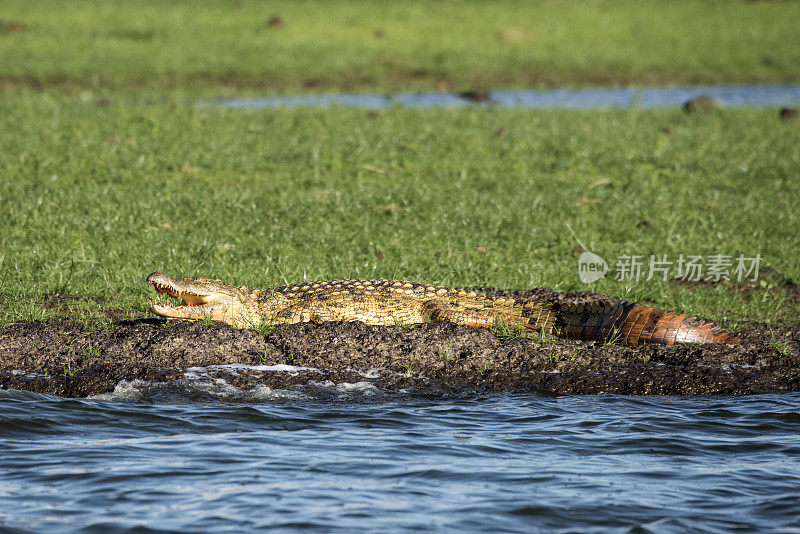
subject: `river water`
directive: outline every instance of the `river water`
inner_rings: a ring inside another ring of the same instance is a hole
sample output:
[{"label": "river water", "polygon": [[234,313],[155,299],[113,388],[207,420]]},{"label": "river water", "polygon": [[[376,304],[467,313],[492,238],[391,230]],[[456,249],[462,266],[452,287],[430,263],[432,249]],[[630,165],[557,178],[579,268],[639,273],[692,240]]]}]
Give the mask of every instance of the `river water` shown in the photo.
[{"label": "river water", "polygon": [[0,532],[78,531],[83,532],[240,532],[273,527],[285,531],[352,532],[356,531],[519,532],[800,532],[800,394],[718,397],[549,396],[534,392],[432,396],[382,392],[366,384],[320,385],[303,393],[266,390],[243,392],[227,387],[199,389],[193,386],[130,383],[119,386],[116,393],[93,399],[65,399],[16,391],[0,391]]},{"label": "river water", "polygon": [[498,107],[591,109],[596,108],[636,107],[641,108],[677,107],[694,98],[708,96],[721,106],[730,108],[795,106],[800,104],[800,85],[765,86],[739,85],[732,86],[650,87],[639,88],[635,87],[543,90],[492,91],[483,95],[478,101],[456,93],[403,93],[392,95],[368,94],[326,94],[234,99],[199,102],[201,107],[214,106],[249,109],[337,105],[361,108],[388,108],[396,106],[429,108],[434,107],[454,108],[476,105]]}]

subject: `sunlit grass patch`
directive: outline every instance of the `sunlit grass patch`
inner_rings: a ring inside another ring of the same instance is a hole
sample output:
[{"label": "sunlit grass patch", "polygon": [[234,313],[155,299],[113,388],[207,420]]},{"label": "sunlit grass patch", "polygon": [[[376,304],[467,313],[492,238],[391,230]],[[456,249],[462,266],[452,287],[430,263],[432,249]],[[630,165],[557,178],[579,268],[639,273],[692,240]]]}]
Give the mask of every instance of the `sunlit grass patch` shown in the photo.
[{"label": "sunlit grass patch", "polygon": [[148,99],[152,90],[193,96],[247,93],[494,89],[502,87],[732,83],[792,83],[798,80],[800,65],[797,27],[800,7],[796,2],[735,2],[600,0],[589,2],[521,2],[509,0],[490,2],[434,2],[411,0],[392,2],[257,1],[221,2],[210,0],[170,2],[120,0],[110,3],[81,0],[4,0],[0,36],[0,88],[54,91],[89,91],[111,99],[114,91]]},{"label": "sunlit grass patch", "polygon": [[[458,287],[549,288],[561,291],[591,290],[717,321],[788,321],[799,316],[798,302],[786,292],[800,281],[796,241],[800,187],[794,123],[780,122],[774,110],[724,110],[708,115],[688,116],[677,110],[593,110],[391,109],[376,117],[362,110],[341,108],[244,111],[199,109],[174,101],[129,107],[125,102],[96,103],[42,95],[7,97],[0,104],[6,126],[0,134],[0,209],[6,216],[0,219],[0,322],[56,317],[39,306],[50,292],[92,298],[85,306],[124,310],[125,316],[148,316],[145,276],[156,269],[174,276],[214,276],[230,284],[266,288],[289,281],[350,278],[398,278]],[[657,277],[617,281],[612,264],[620,255],[707,255],[761,256],[759,280],[690,286]],[[610,262],[613,270],[592,285],[579,282],[577,261],[581,250],[567,224],[586,247]],[[370,171],[365,165],[386,170],[390,176]]]}]

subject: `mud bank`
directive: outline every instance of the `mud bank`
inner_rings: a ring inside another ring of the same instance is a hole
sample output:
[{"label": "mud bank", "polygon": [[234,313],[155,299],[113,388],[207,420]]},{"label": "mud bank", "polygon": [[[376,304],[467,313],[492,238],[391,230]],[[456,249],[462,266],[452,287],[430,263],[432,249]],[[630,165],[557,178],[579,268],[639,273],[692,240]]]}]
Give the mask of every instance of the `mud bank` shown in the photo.
[{"label": "mud bank", "polygon": [[234,329],[226,325],[147,319],[116,322],[112,327],[94,331],[83,324],[66,321],[22,323],[0,328],[0,386],[70,397],[80,397],[112,391],[122,381],[168,382],[200,378],[211,381],[221,379],[239,388],[269,387],[288,391],[322,383],[369,383],[385,391],[448,392],[471,390],[539,390],[562,394],[743,394],[800,390],[800,325],[774,330],[755,324],[739,332],[743,342],[734,345],[672,346],[649,345],[629,347],[561,339],[501,338],[489,331],[446,323],[379,327],[355,323],[332,323],[278,327],[266,335],[254,331]]}]

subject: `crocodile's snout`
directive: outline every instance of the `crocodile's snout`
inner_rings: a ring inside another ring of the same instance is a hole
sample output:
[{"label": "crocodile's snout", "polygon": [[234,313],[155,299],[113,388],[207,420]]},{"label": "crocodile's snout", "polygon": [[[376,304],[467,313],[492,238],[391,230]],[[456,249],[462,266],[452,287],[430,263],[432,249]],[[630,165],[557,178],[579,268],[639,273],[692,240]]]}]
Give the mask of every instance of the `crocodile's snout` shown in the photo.
[{"label": "crocodile's snout", "polygon": [[170,294],[172,296],[179,297],[177,288],[175,287],[177,282],[165,274],[158,272],[152,272],[146,279],[148,286],[154,288],[157,292]]}]

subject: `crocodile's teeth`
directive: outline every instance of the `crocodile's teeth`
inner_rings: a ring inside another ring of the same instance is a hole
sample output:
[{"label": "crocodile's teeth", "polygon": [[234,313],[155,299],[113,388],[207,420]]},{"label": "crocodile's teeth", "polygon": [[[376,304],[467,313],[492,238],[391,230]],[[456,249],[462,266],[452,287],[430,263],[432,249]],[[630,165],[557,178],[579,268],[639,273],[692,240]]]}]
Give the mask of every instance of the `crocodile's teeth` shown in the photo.
[{"label": "crocodile's teeth", "polygon": [[178,291],[167,285],[160,284],[153,282],[149,282],[149,285],[154,288],[157,293],[166,294],[172,297],[183,300],[182,305],[187,306],[199,306],[207,304],[205,297],[191,293]]},{"label": "crocodile's teeth", "polygon": [[150,301],[150,310],[154,313],[160,316],[170,318],[201,319],[209,312],[202,306],[173,306],[160,304],[155,301]]},{"label": "crocodile's teeth", "polygon": [[177,315],[178,309],[174,307],[167,305],[163,305],[159,304],[155,301],[150,301],[150,310],[154,313],[160,316],[167,317],[174,317]]}]

